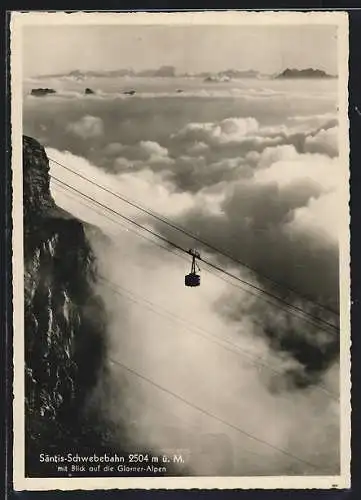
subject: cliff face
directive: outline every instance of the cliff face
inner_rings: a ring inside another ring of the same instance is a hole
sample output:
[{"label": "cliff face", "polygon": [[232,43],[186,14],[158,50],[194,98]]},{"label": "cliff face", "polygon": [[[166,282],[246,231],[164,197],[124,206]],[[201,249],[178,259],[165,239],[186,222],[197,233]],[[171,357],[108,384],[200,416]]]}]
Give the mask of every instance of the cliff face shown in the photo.
[{"label": "cliff face", "polygon": [[[92,283],[95,278],[94,258],[86,238],[83,224],[56,206],[49,191],[49,165],[44,149],[34,139],[23,137],[23,168],[24,226],[25,330],[25,415],[26,429],[27,473],[31,475],[39,471],[39,452],[47,453],[83,446],[82,440],[87,433],[82,414],[85,399],[95,384],[102,365],[104,349],[105,314],[102,303],[92,290]],[[84,442],[88,446],[92,445],[88,434]]]},{"label": "cliff face", "polygon": [[[121,455],[135,451],[122,424],[107,417],[101,410],[101,398],[112,398],[111,378],[105,363],[106,314],[103,302],[94,292],[93,285],[96,279],[95,259],[87,239],[84,225],[68,213],[57,207],[50,193],[49,162],[43,147],[34,139],[23,137],[23,196],[24,218],[24,289],[25,323],[24,340],[25,362],[25,473],[27,477],[82,476],[90,476],[88,471],[74,471],[66,466],[57,467],[54,457],[70,453],[85,456],[104,453]],[[102,471],[97,476],[127,475],[126,471]],[[134,476],[155,475],[150,472],[133,472]],[[40,460],[41,454],[54,458],[50,462]],[[103,237],[96,228],[86,227],[94,234]]]}]

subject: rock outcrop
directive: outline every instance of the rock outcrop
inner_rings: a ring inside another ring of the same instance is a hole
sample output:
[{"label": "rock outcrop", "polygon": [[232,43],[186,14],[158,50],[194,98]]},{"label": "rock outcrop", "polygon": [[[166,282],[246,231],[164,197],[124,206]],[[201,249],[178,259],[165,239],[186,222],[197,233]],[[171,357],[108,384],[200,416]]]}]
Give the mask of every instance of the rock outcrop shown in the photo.
[{"label": "rock outcrop", "polygon": [[[95,476],[85,470],[73,471],[70,466],[40,459],[41,454],[52,457],[72,455],[88,456],[106,454],[124,456],[135,451],[120,421],[114,422],[104,414],[99,401],[99,390],[103,398],[111,397],[112,387],[105,346],[107,318],[102,300],[93,290],[97,278],[96,263],[87,235],[99,234],[99,229],[84,224],[56,205],[50,191],[49,162],[43,147],[35,140],[29,137],[23,137],[23,199],[24,221],[24,297],[25,417],[25,473],[27,477],[76,476]],[[121,476],[129,473],[115,470],[97,473],[103,476]],[[132,472],[134,476],[154,475],[152,471]],[[119,418],[123,410],[119,406]]]},{"label": "rock outcrop", "polygon": [[23,138],[23,183],[24,239],[25,372],[26,469],[29,474],[36,474],[43,471],[39,462],[39,452],[49,453],[72,448],[81,449],[90,445],[95,435],[92,426],[87,430],[82,411],[87,396],[94,386],[102,366],[104,354],[105,314],[102,302],[93,292],[92,284],[95,279],[95,261],[81,222],[56,206],[49,189],[49,164],[44,150],[38,142],[28,137]]},{"label": "rock outcrop", "polygon": [[45,96],[49,94],[53,94],[56,93],[56,90],[49,88],[37,88],[31,90],[31,95],[39,97]]},{"label": "rock outcrop", "polygon": [[279,74],[276,78],[280,79],[282,78],[286,79],[290,78],[301,78],[305,79],[316,78],[335,78],[322,70],[310,68],[300,70],[298,69],[292,69],[286,68],[283,72]]}]

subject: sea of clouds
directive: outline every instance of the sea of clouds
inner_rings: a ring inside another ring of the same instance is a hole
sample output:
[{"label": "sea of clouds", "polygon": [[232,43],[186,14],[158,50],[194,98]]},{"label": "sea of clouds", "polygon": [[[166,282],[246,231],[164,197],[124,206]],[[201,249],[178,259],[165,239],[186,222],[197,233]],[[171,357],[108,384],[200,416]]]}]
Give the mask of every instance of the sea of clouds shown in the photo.
[{"label": "sea of clouds", "polygon": [[[52,180],[52,188],[57,204],[102,230],[104,237],[90,230],[89,236],[98,259],[99,273],[113,284],[96,289],[106,301],[109,319],[108,332],[109,362],[88,405],[99,409],[119,440],[126,438],[134,447],[158,450],[182,448],[187,454],[187,472],[198,474],[259,475],[298,474],[336,474],[339,469],[339,338],[336,330],[317,326],[260,298],[231,278],[222,279],[202,265],[200,289],[191,290],[184,288],[184,274],[189,273],[190,260],[159,248],[163,244],[118,216],[117,211],[187,249],[199,243],[52,162],[50,174],[113,210],[109,211]],[[338,120],[333,89],[303,88],[298,81],[296,92],[280,86],[268,89],[244,87],[226,95],[199,95],[201,88],[176,97],[169,92],[125,99],[118,96],[26,98],[24,105],[24,132],[38,139],[46,148],[48,156],[107,188],[166,217],[274,281],[256,275],[210,249],[200,247],[203,256],[236,275],[281,296],[284,300],[318,315],[321,310],[290,291],[294,290],[337,312],[339,305],[339,235],[341,224],[340,188],[345,184],[345,167],[339,160]],[[323,319],[337,323],[337,315],[323,311]],[[275,281],[285,286],[276,288]]]}]

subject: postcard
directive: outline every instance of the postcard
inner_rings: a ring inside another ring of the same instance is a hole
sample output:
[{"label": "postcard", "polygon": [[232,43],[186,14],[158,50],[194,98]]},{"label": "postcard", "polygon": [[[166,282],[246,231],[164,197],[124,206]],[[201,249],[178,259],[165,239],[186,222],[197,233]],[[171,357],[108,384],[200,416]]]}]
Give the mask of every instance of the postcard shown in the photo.
[{"label": "postcard", "polygon": [[11,100],[13,209],[14,402],[14,490],[140,489],[347,488],[350,484],[350,314],[348,82],[348,18],[345,12],[188,12],[174,13],[74,12],[13,12],[11,16]]}]

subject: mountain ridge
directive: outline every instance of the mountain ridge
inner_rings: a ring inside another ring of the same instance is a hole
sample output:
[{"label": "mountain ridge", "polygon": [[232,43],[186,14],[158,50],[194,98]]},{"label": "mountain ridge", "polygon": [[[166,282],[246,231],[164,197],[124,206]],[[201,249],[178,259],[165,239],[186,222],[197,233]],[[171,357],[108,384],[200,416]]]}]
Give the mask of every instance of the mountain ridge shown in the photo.
[{"label": "mountain ridge", "polygon": [[25,466],[27,476],[60,475],[50,465],[39,463],[40,452],[51,454],[67,452],[73,449],[86,453],[92,446],[104,444],[101,430],[96,430],[99,415],[84,415],[83,410],[85,402],[96,384],[99,374],[104,371],[106,314],[102,300],[93,292],[93,284],[96,279],[96,262],[86,234],[84,225],[69,213],[57,206],[50,192],[49,162],[44,149],[34,138],[23,136],[23,200],[24,222],[24,307],[25,395],[25,447],[26,451]]},{"label": "mountain ridge", "polygon": [[213,71],[191,72],[178,72],[174,66],[169,65],[165,65],[158,68],[141,70],[137,71],[131,68],[122,68],[110,70],[81,70],[77,69],[64,73],[45,75],[39,75],[32,78],[41,80],[51,78],[63,78],[78,81],[82,81],[88,78],[104,77],[140,77],[168,78],[183,77],[200,78],[213,80],[230,78],[230,80],[246,78],[265,79],[283,78],[287,74],[291,78],[301,74],[305,78],[323,77],[328,78],[335,78],[338,76],[329,74],[320,69],[314,68],[309,68],[297,69],[287,68],[278,73],[266,73],[252,69],[242,70],[231,68],[225,70]]},{"label": "mountain ridge", "polygon": [[[57,466],[56,460],[40,460],[41,455],[51,457],[72,455],[89,456],[103,454],[125,456],[134,451],[134,445],[129,439],[123,424],[115,423],[102,412],[97,393],[100,379],[102,384],[103,397],[110,397],[111,387],[106,338],[107,314],[103,299],[94,291],[97,280],[97,262],[91,246],[91,237],[107,238],[97,227],[84,223],[65,210],[57,206],[50,191],[50,176],[49,161],[44,148],[37,140],[23,135],[23,204],[24,226],[24,301],[25,455],[25,477],[70,477],[88,477],[94,475],[86,471],[73,471],[70,466]],[[127,476],[127,471],[101,471],[97,476]],[[131,476],[154,476],[152,471],[134,471]]]}]

